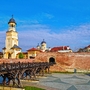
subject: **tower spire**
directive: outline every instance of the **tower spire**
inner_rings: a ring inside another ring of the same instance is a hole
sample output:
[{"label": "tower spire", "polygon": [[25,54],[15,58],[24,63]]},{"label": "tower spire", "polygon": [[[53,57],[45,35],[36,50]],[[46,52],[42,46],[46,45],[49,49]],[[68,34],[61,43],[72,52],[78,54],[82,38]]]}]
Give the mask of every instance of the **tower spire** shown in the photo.
[{"label": "tower spire", "polygon": [[12,13],[12,17],[13,19],[13,15]]}]

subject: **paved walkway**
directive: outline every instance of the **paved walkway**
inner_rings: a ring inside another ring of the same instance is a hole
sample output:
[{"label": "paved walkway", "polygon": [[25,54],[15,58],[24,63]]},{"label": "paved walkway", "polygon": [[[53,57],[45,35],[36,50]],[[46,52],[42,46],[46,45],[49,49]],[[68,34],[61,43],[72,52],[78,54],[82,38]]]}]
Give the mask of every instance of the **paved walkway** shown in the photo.
[{"label": "paved walkway", "polygon": [[[31,82],[29,83],[28,81],[28,85],[31,85],[43,88],[46,90],[90,90],[90,76],[83,74],[62,74],[55,73],[51,74],[46,77],[39,78],[39,82]],[[25,86],[25,83],[24,84]]]}]

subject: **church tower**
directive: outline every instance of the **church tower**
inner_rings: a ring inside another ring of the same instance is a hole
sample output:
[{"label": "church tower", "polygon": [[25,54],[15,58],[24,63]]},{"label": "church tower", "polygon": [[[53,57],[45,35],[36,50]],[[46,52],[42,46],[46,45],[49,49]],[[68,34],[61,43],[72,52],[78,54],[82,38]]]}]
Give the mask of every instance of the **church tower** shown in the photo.
[{"label": "church tower", "polygon": [[45,40],[44,42],[44,38],[43,41],[41,43],[41,48],[40,49],[44,52],[47,48],[46,49],[47,46]]},{"label": "church tower", "polygon": [[20,52],[21,52],[21,48],[19,47],[18,46],[18,34],[16,30],[16,23],[13,17],[12,15],[12,17],[9,21],[8,23],[9,27],[8,31],[6,33],[5,48],[4,46],[3,51],[3,57],[6,58],[16,58],[16,54]]}]

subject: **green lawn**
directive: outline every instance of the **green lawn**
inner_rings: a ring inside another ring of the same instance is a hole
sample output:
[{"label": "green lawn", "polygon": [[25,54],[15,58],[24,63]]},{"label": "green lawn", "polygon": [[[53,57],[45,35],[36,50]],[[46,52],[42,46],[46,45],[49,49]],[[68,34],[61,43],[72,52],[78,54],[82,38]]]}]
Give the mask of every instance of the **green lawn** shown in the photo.
[{"label": "green lawn", "polygon": [[25,88],[24,86],[25,90],[44,90],[46,89],[37,88],[37,87],[25,86]]}]

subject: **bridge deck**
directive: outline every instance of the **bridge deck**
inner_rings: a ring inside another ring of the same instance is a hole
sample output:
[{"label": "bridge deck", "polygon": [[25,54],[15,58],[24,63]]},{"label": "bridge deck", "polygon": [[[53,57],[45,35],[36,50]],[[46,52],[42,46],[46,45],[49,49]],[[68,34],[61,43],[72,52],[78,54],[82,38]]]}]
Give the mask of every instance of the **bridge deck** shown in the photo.
[{"label": "bridge deck", "polygon": [[36,79],[36,75],[42,75],[43,76],[45,72],[49,73],[49,69],[51,65],[52,67],[53,63],[43,62],[18,62],[14,63],[16,62],[10,63],[11,62],[7,63],[4,62],[0,64],[0,76],[2,76],[3,80],[2,84],[5,85],[10,85],[10,81],[14,82],[13,83],[13,86],[22,87],[22,85],[20,79],[26,79],[27,77],[28,75],[30,79]]}]

